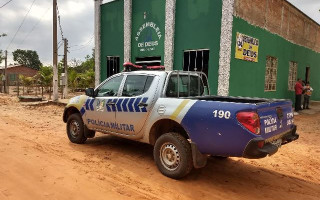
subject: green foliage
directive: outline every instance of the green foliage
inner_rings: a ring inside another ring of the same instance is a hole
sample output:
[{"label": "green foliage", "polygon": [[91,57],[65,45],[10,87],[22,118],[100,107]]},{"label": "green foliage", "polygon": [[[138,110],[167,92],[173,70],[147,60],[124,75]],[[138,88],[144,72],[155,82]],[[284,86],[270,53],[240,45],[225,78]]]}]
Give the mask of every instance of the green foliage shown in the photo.
[{"label": "green foliage", "polygon": [[38,73],[37,78],[38,76],[38,81],[40,84],[41,85],[47,87],[52,86],[53,72],[53,68],[50,66],[41,66]]},{"label": "green foliage", "polygon": [[[2,54],[3,54],[2,50],[0,50],[0,65],[1,63],[4,58]],[[0,33],[0,37],[4,37],[8,35],[6,33],[2,33],[1,35]]]},{"label": "green foliage", "polygon": [[72,84],[74,88],[83,88],[94,87],[95,74],[93,70],[91,69],[83,73],[77,74],[77,75],[73,81]]},{"label": "green foliage", "polygon": [[[68,84],[71,89],[82,89],[90,87],[94,87],[95,80],[94,63],[94,53],[90,56],[88,55],[84,58],[87,59],[83,62],[74,67],[68,67]],[[28,87],[35,83],[44,87],[52,87],[53,71],[53,70],[52,66],[40,66],[39,69],[38,74],[33,77],[29,77],[19,76],[19,78],[24,86]],[[59,74],[59,77],[64,70],[63,62],[63,58],[58,64],[58,76]]]},{"label": "green foliage", "polygon": [[34,78],[32,77],[27,77],[23,75],[20,74],[19,77],[19,79],[23,86],[28,87],[32,86],[32,85],[34,82]]},{"label": "green foliage", "polygon": [[93,50],[92,56],[88,55],[85,57],[85,61],[80,64],[70,68],[68,68],[68,82],[69,86],[73,89],[79,88],[83,88],[94,87],[95,78],[94,65],[94,52]]},{"label": "green foliage", "polygon": [[13,60],[21,64],[34,69],[39,70],[42,65],[42,64],[39,59],[39,57],[36,51],[29,50],[25,50],[17,49],[12,53],[13,55]]},{"label": "green foliage", "polygon": [[[91,56],[89,55],[88,54],[85,58],[85,61],[79,64],[76,64],[76,66],[74,66],[74,70],[79,73],[83,73],[91,69],[94,70],[95,63],[94,60],[94,50],[93,48],[93,52]],[[75,63],[77,63],[76,60]]]},{"label": "green foliage", "polygon": [[0,64],[1,64],[3,59],[2,50],[0,50]]}]

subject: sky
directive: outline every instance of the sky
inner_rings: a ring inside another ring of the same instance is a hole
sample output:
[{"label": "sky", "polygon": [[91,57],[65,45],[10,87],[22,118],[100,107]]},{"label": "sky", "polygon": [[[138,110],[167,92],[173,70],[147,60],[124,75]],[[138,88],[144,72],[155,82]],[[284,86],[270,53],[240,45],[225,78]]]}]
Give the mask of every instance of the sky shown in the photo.
[{"label": "sky", "polygon": [[[0,34],[7,33],[7,37],[0,37],[0,50],[8,50],[8,63],[13,63],[13,59],[12,52],[17,49],[25,49],[37,51],[41,62],[45,65],[52,65],[52,54],[53,50],[52,43],[52,32],[53,28],[52,21],[53,17],[52,6],[52,0],[13,0],[0,9]],[[69,47],[68,61],[74,58],[84,60],[85,56],[91,54],[94,46],[94,0],[58,0],[58,6],[63,36],[69,40]],[[61,46],[58,51],[58,55],[62,55],[64,54],[63,42],[60,42],[62,37],[58,22],[58,41]],[[0,7],[9,1],[10,0],[0,0]],[[63,57],[59,56],[57,60],[61,60]],[[17,30],[22,23],[22,25],[19,31]],[[28,15],[27,14],[31,6],[31,9]],[[4,65],[3,61],[0,65]]]},{"label": "sky", "polygon": [[[8,64],[13,63],[13,59],[12,52],[17,49],[25,49],[37,51],[41,62],[45,65],[52,65],[52,0],[0,0],[0,34],[7,33],[7,37],[0,37],[0,50],[8,50]],[[63,36],[69,40],[69,48],[68,61],[75,59],[83,61],[86,55],[91,55],[94,44],[94,0],[57,0]],[[287,0],[303,12],[320,24],[320,0]],[[58,24],[58,41],[61,46],[58,51],[59,55],[63,55],[63,42],[60,42],[62,37]],[[62,56],[58,56],[58,60],[62,60]],[[112,0],[103,0],[104,3]],[[3,61],[0,65],[3,66]]]},{"label": "sky", "polygon": [[292,4],[308,16],[319,24],[320,24],[320,0],[286,0]]}]

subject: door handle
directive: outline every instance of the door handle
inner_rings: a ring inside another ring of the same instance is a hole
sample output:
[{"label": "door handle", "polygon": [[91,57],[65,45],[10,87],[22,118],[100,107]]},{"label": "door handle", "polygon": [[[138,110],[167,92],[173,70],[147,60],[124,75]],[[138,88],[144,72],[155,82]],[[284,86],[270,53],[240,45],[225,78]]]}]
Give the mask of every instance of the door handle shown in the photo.
[{"label": "door handle", "polygon": [[148,105],[148,104],[141,102],[137,105],[140,107],[147,107]]},{"label": "door handle", "polygon": [[115,105],[115,103],[113,102],[108,102],[107,105]]}]

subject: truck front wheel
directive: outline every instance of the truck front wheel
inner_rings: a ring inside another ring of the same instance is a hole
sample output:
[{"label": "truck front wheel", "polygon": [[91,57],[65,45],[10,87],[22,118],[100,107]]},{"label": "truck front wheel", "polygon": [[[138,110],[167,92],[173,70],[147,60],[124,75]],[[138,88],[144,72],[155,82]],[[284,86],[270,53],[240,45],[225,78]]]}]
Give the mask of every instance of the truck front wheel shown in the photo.
[{"label": "truck front wheel", "polygon": [[74,113],[68,117],[67,124],[67,133],[69,140],[73,143],[81,144],[85,142],[87,139],[84,134],[84,124],[82,120],[81,115],[78,113]]},{"label": "truck front wheel", "polygon": [[158,168],[163,175],[176,179],[181,178],[185,176],[191,171],[193,166],[192,161],[192,153],[190,143],[184,137],[177,133],[170,132],[162,135],[158,138],[155,144],[154,149],[154,159]]}]

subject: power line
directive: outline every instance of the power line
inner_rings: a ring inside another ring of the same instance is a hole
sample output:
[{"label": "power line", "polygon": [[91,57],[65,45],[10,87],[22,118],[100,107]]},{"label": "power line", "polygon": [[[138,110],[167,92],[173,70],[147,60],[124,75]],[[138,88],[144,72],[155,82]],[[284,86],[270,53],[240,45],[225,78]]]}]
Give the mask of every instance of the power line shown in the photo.
[{"label": "power line", "polygon": [[62,30],[61,22],[60,17],[61,19],[58,5],[57,3],[57,10],[58,20],[60,32],[62,39],[64,39],[63,28]]},{"label": "power line", "polygon": [[23,20],[18,29],[14,35],[14,36],[10,42],[7,48],[5,49],[8,50],[9,48],[16,36],[23,24],[24,24],[25,20],[27,17],[34,4],[34,2],[37,0],[33,0],[33,1],[28,11]]},{"label": "power line", "polygon": [[62,41],[61,44],[59,41],[60,45],[59,44],[58,49],[63,45]]},{"label": "power line", "polygon": [[13,0],[9,0],[9,1],[2,5],[0,8],[2,8],[11,2]]},{"label": "power line", "polygon": [[24,37],[23,41],[18,45],[21,46],[29,36],[31,32],[35,31],[34,30],[44,18],[43,18],[47,13],[51,7],[50,5],[48,8],[39,19],[36,24],[35,24],[31,30],[32,31],[29,31],[25,38]]},{"label": "power line", "polygon": [[69,50],[72,51],[76,51],[86,48],[92,41],[94,37],[94,35],[93,35],[88,42],[82,45],[75,45],[68,47],[70,48],[78,46],[83,46],[77,49]]},{"label": "power line", "polygon": [[87,43],[90,43],[94,36],[93,34],[92,36],[89,40],[89,41],[83,44],[79,44],[70,46],[69,48],[72,48],[78,46],[85,46],[89,44]]}]

